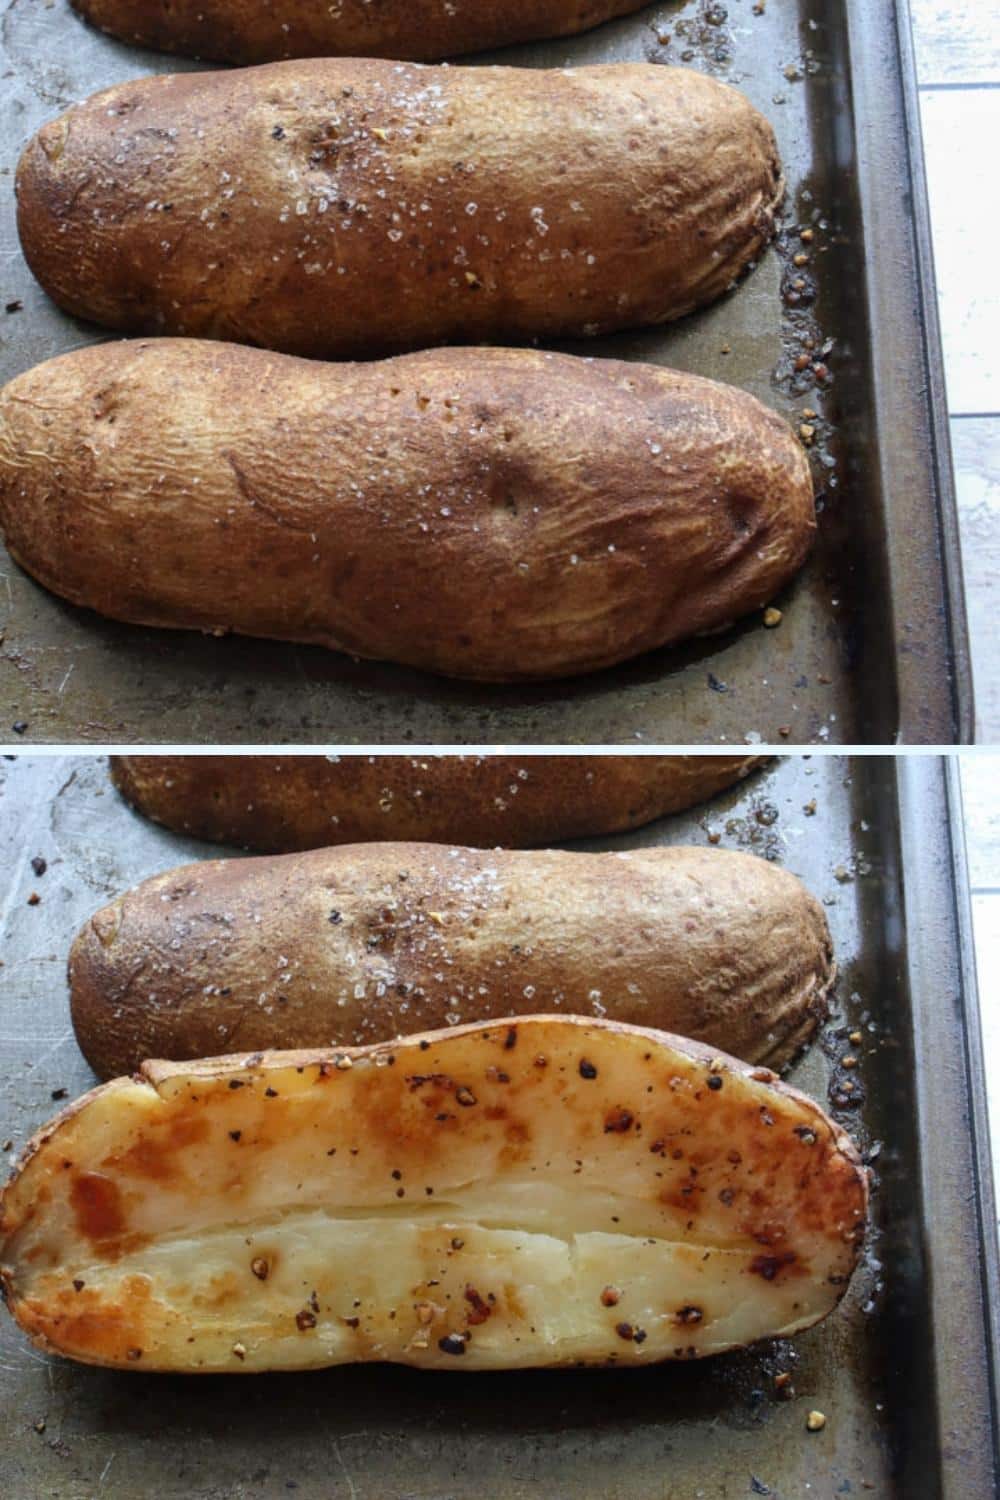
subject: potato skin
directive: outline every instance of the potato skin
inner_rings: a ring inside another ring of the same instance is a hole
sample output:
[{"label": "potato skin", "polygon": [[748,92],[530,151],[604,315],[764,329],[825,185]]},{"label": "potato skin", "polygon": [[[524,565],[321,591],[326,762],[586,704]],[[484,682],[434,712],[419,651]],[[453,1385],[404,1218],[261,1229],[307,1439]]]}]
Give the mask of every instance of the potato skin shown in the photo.
[{"label": "potato skin", "polygon": [[43,127],[25,149],[17,173],[18,219],[24,254],[43,287],[65,310],[122,331],[225,338],[314,357],[354,357],[450,342],[497,342],[600,333],[673,319],[720,296],[770,239],[783,187],[772,127],[739,92],[696,72],[646,64],[615,64],[566,70],[433,68],[367,59],[323,59],[232,72],[153,77],[103,91]]},{"label": "potato skin", "polygon": [[76,936],[69,963],[72,1020],[81,1049],[100,1076],[132,1071],[145,1057],[195,1058],[238,1047],[254,1050],[374,1042],[414,1030],[541,1011],[601,1016],[678,1032],[755,1062],[782,1065],[809,1039],[823,1013],[835,969],[823,910],[795,877],[758,857],[712,848],[656,848],[625,853],[489,852],[417,843],[357,845],[283,856],[210,861],[182,867],[148,880],[98,912]]},{"label": "potato skin", "polygon": [[71,0],[75,8],[92,24],[127,43],[206,60],[245,65],[303,57],[355,56],[432,60],[523,42],[574,34],[641,8],[644,0],[487,0],[375,0],[344,0],[333,6],[329,0],[229,0],[171,0],[170,6],[141,0]]},{"label": "potato skin", "polygon": [[268,853],[285,853],[372,840],[426,841],[481,847],[522,847],[630,829],[705,800],[740,780],[767,758],[758,756],[638,756],[386,755],[382,756],[128,755],[111,757],[111,780],[135,810],[179,833]]},{"label": "potato skin", "polygon": [[[459,1027],[360,1049],[245,1054],[181,1064],[154,1062],[81,1098],[34,1137],[0,1198],[0,1291],[17,1322],[42,1349],[111,1368],[233,1374],[376,1360],[467,1370],[691,1359],[808,1328],[834,1309],[854,1272],[867,1223],[867,1177],[854,1145],[818,1105],[770,1074],[663,1032],[582,1018],[533,1015],[509,1024]],[[611,1282],[623,1290],[611,1305],[603,1294]]]},{"label": "potato skin", "polygon": [[157,339],[84,348],[16,377],[0,395],[0,521],[13,557],[47,587],[76,603],[132,623],[289,639],[469,679],[509,681],[589,673],[686,636],[718,628],[767,602],[800,566],[816,529],[811,479],[803,451],[784,422],[744,392],[663,368],[520,350],[439,349],[370,365],[330,366],[222,344]]}]

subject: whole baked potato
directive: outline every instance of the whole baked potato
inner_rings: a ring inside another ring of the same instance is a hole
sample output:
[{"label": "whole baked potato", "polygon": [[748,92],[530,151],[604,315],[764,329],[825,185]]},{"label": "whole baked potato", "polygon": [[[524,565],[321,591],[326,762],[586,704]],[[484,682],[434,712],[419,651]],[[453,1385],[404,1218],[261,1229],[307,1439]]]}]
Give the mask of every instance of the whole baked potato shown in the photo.
[{"label": "whole baked potato", "polygon": [[125,1370],[242,1373],[374,1360],[465,1370],[604,1363],[630,1366],[713,1354],[769,1336],[794,1334],[829,1314],[848,1286],[866,1224],[866,1175],[851,1142],[817,1105],[769,1074],[661,1032],[579,1019],[535,1016],[507,1025],[482,1024],[355,1050],[244,1055],[179,1065],[154,1062],[83,1097],[37,1135],[0,1201],[0,1277],[10,1313],[42,1349]]},{"label": "whole baked potato", "polygon": [[43,287],[68,311],[118,330],[231,339],[310,356],[353,357],[434,344],[594,334],[673,319],[722,295],[769,241],[783,188],[773,129],[741,93],[698,72],[645,64],[603,65],[573,69],[439,68],[367,59],[324,59],[222,73],[192,73],[128,81],[81,103],[41,129],[25,149],[17,172],[18,220],[24,254]]},{"label": "whole baked potato", "polygon": [[787,424],[753,398],[728,386],[658,367],[521,350],[441,349],[369,365],[327,365],[219,343],[165,339],[86,347],[31,369],[0,391],[0,523],[12,556],[44,585],[73,602],[132,623],[295,640],[465,678],[510,681],[590,672],[687,636],[717,629],[766,603],[802,564],[816,527],[808,460]]},{"label": "whole baked potato", "polygon": [[95,914],[77,936],[69,960],[72,1020],[83,1053],[101,1076],[129,1072],[147,1057],[194,1058],[228,1051],[370,1043],[416,1030],[542,1011],[594,1015],[676,1031],[752,1061],[782,1065],[808,1040],[824,1013],[835,970],[823,909],[794,876],[755,856],[713,848],[655,848],[622,853],[480,851],[433,844],[375,843],[286,855],[200,862],[151,878]]},{"label": "whole baked potato", "polygon": [[637,755],[154,755],[111,756],[111,779],[127,801],[141,813],[177,832],[269,853],[281,853],[372,840],[424,841],[478,846],[529,846],[629,829],[696,804],[739,781],[767,758],[759,756]]},{"label": "whole baked potato", "polygon": [[431,60],[523,42],[579,33],[607,20],[639,9],[645,0],[374,0],[219,0],[172,0],[167,4],[138,0],[71,0],[76,9],[94,25],[127,43],[210,60],[244,65],[305,56],[384,57]]}]

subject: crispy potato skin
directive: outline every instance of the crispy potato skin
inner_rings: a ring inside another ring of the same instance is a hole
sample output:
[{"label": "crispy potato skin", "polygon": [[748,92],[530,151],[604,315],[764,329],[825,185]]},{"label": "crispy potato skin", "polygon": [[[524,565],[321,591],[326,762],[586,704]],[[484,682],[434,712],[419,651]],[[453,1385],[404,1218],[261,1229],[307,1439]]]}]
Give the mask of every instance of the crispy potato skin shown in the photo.
[{"label": "crispy potato skin", "polygon": [[808,460],[785,422],[750,396],[714,382],[656,367],[520,350],[462,349],[424,352],[370,365],[330,366],[218,343],[156,339],[91,347],[54,359],[18,377],[0,393],[0,519],[12,556],[44,585],[72,601],[132,623],[294,640],[470,679],[509,681],[588,673],[687,636],[719,628],[767,602],[801,565],[816,527]]},{"label": "crispy potato skin", "polygon": [[671,320],[720,296],[770,239],[783,187],[772,127],[739,92],[696,72],[641,63],[563,69],[435,68],[365,59],[324,59],[222,73],[193,73],[132,81],[96,95],[42,128],[25,149],[17,172],[18,220],[25,256],[44,288],[65,310],[121,331],[225,338],[314,357],[355,357],[430,345],[594,334]]},{"label": "crispy potato skin", "polygon": [[404,756],[139,755],[111,757],[111,777],[118,790],[137,811],[177,832],[266,853],[284,853],[373,840],[424,841],[482,847],[522,847],[626,830],[699,803],[739,781],[767,758],[758,756]]},{"label": "crispy potato skin", "polygon": [[375,1042],[419,1029],[538,1011],[602,1015],[679,1032],[750,1060],[782,1065],[809,1038],[823,1013],[835,966],[823,910],[795,877],[758,857],[712,848],[657,848],[626,853],[486,852],[439,845],[397,843],[359,845],[292,855],[201,862],[152,878],[96,913],[73,943],[69,964],[72,1017],[80,1047],[102,1077],[133,1070],[145,1057],[195,1058],[240,1046],[251,1050]]},{"label": "crispy potato skin", "polygon": [[774,1077],[673,1035],[601,1021],[538,1015],[500,1026],[483,1023],[360,1049],[245,1054],[182,1064],[154,1062],[83,1097],[33,1138],[0,1199],[0,1280],[9,1310],[40,1348],[121,1369],[240,1373],[386,1359],[419,1367],[481,1369],[693,1358],[808,1327],[834,1309],[855,1268],[867,1221],[867,1177],[852,1143],[815,1103]]},{"label": "crispy potato skin", "polygon": [[210,61],[247,65],[293,58],[345,56],[399,58],[428,61],[523,42],[574,34],[641,8],[644,0],[478,0],[374,0],[344,0],[335,6],[328,0],[275,0],[263,6],[258,0],[171,0],[171,4],[149,4],[149,0],[72,0],[74,7],[92,24],[127,43]]}]

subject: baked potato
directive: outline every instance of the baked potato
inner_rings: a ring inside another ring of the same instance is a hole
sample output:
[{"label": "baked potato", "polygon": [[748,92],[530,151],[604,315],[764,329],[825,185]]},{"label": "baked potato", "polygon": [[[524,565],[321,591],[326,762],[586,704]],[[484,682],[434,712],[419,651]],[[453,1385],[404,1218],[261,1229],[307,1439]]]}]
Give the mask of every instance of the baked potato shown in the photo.
[{"label": "baked potato", "polygon": [[755,856],[713,848],[654,848],[622,853],[482,851],[419,843],[372,843],[290,855],[206,861],[156,875],[96,913],[74,940],[69,961],[72,1021],[83,1053],[101,1077],[132,1071],[145,1057],[196,1058],[228,1051],[370,1043],[418,1030],[540,1011],[594,1015],[676,1031],[747,1059],[782,1066],[808,1040],[824,1013],[835,970],[823,909],[794,876]]},{"label": "baked potato", "polygon": [[137,811],[177,832],[268,853],[292,852],[338,844],[384,839],[514,847],[536,845],[633,828],[698,803],[742,779],[767,758],[759,756],[569,755],[153,755],[111,756],[111,777],[119,792]]},{"label": "baked potato", "polygon": [[147,0],[72,0],[74,7],[92,24],[127,43],[207,60],[244,65],[305,56],[361,56],[432,60],[516,43],[574,34],[639,9],[645,0],[454,0],[391,0],[373,4],[371,0],[268,0],[170,0],[170,4],[149,4]]},{"label": "baked potato", "polygon": [[831,1311],[849,1282],[866,1222],[866,1176],[851,1142],[816,1104],[772,1077],[678,1037],[599,1021],[538,1015],[505,1025],[480,1024],[355,1050],[242,1055],[185,1064],[154,1062],[85,1096],[39,1133],[4,1193],[0,1210],[0,1274],[10,1312],[39,1346],[80,1360],[130,1370],[242,1373],[376,1360],[464,1370],[546,1365],[640,1364],[708,1355],[810,1326]]},{"label": "baked potato", "polygon": [[0,521],[12,556],[43,584],[71,601],[132,623],[301,641],[462,678],[504,681],[585,674],[691,634],[716,630],[766,603],[802,564],[816,527],[808,460],[786,423],[747,394],[707,380],[657,367],[521,350],[464,349],[424,352],[380,363],[335,367],[218,343],[165,339],[81,348],[20,375],[0,393]]},{"label": "baked potato", "polygon": [[572,69],[438,68],[368,59],[324,59],[224,73],[196,72],[124,82],[72,108],[39,131],[25,149],[17,172],[18,220],[24,254],[45,290],[67,311],[118,330],[231,339],[314,357],[353,357],[449,342],[495,342],[594,334],[673,319],[722,295],[769,241],[784,187],[772,128],[741,93],[694,71],[640,63]]}]

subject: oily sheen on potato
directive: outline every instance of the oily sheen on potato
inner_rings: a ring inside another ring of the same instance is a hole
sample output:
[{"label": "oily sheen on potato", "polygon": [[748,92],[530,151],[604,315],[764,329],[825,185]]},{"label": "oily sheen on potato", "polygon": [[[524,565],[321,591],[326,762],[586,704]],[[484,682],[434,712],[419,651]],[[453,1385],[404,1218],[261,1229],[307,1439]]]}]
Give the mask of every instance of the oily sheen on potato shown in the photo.
[{"label": "oily sheen on potato", "polygon": [[229,1051],[368,1043],[446,1025],[542,1011],[593,1015],[680,1032],[750,1060],[782,1065],[809,1039],[824,1013],[835,970],[823,908],[793,875],[755,856],[713,848],[654,848],[623,853],[475,850],[429,844],[373,843],[289,855],[206,861],[154,876],[95,914],[76,937],[69,961],[72,1019],[82,1052],[102,1077],[133,1071],[146,1057],[193,1058]]},{"label": "oily sheen on potato", "polygon": [[127,82],[92,97],[43,127],[26,147],[17,173],[18,219],[24,254],[45,290],[67,311],[123,331],[231,339],[314,357],[353,357],[434,344],[593,334],[673,319],[722,295],[768,242],[784,187],[772,128],[741,93],[695,71],[644,64],[602,65],[572,69],[442,68],[357,58],[280,63],[258,69],[163,76]]},{"label": "oily sheen on potato", "polygon": [[533,1016],[508,1025],[480,1024],[358,1050],[240,1055],[179,1065],[154,1062],[87,1095],[39,1133],[8,1186],[0,1210],[0,1274],[9,1311],[42,1349],[121,1369],[237,1373],[381,1360],[428,1368],[491,1369],[546,1365],[639,1364],[707,1355],[807,1328],[831,1311],[849,1283],[866,1221],[866,1177],[853,1145],[817,1105],[770,1075],[666,1033],[579,1019]]},{"label": "oily sheen on potato", "polygon": [[128,755],[111,757],[111,779],[128,802],[146,816],[179,833],[269,853],[281,853],[370,840],[400,840],[515,847],[630,829],[693,805],[738,782],[767,758],[758,756],[345,755],[243,756]]},{"label": "oily sheen on potato", "polygon": [[171,0],[170,5],[150,5],[147,0],[71,0],[77,10],[94,25],[129,44],[210,60],[243,65],[311,56],[387,57],[426,60],[585,31],[604,21],[639,9],[644,0],[446,0],[407,0],[373,4],[371,0],[271,0]]},{"label": "oily sheen on potato", "polygon": [[130,623],[287,639],[471,679],[512,681],[587,673],[687,636],[718,628],[765,604],[802,564],[816,527],[808,460],[786,423],[747,394],[707,380],[657,367],[522,350],[460,349],[429,351],[374,364],[326,365],[219,343],[166,339],[83,348],[20,375],[0,393],[0,521],[12,556],[45,586],[73,602]]}]

